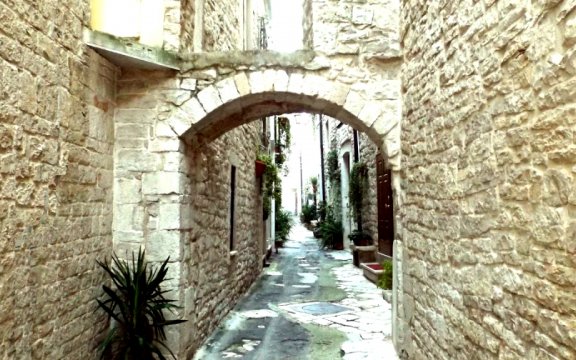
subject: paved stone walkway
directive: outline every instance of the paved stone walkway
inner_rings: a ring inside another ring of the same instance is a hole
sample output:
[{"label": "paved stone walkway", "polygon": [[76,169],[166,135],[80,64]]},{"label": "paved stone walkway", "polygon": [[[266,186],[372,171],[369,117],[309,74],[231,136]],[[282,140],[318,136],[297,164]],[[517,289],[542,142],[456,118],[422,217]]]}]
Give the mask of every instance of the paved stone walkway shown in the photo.
[{"label": "paved stone walkway", "polygon": [[383,299],[381,290],[362,276],[361,270],[353,266],[351,253],[344,251],[319,251],[316,241],[308,230],[300,226],[296,226],[289,241],[248,294],[236,307],[197,353],[194,359],[223,359],[230,358],[271,360],[276,359],[341,359],[354,360],[359,359],[389,360],[398,359],[391,343],[391,306]]}]

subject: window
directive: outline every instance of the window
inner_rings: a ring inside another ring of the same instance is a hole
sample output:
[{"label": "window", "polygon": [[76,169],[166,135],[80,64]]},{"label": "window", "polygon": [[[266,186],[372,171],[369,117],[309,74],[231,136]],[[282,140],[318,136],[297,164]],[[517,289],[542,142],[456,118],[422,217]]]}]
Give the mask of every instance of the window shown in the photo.
[{"label": "window", "polygon": [[231,191],[230,202],[230,226],[229,245],[230,251],[234,251],[235,233],[235,206],[236,184],[236,166],[231,165],[231,174],[230,187]]}]

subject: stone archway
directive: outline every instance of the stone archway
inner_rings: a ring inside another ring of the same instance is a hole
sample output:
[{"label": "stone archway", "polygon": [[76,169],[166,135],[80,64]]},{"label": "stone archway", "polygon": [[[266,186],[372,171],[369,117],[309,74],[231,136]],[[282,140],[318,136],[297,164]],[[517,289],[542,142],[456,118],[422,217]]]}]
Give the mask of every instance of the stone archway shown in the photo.
[{"label": "stone archway", "polygon": [[[177,136],[190,143],[198,141],[209,141],[238,126],[264,116],[298,112],[321,113],[340,120],[367,134],[372,141],[382,149],[389,163],[394,170],[399,170],[400,118],[398,103],[373,98],[367,89],[335,80],[331,80],[316,71],[291,71],[266,69],[249,72],[242,71],[218,81],[202,89],[188,99],[180,103],[174,111],[168,123]],[[196,80],[184,77],[183,83]]]},{"label": "stone archway", "polygon": [[[198,292],[198,284],[202,282],[202,270],[189,264],[197,263],[211,245],[205,241],[197,241],[191,247],[190,240],[199,229],[195,229],[195,218],[200,216],[191,204],[194,173],[193,164],[203,160],[194,158],[194,148],[201,148],[233,129],[260,117],[297,112],[321,113],[337,119],[365,133],[381,150],[393,170],[398,173],[400,166],[400,99],[387,92],[399,93],[399,83],[388,84],[392,89],[378,89],[372,80],[354,82],[345,77],[334,75],[330,65],[315,66],[268,62],[263,65],[207,64],[179,73],[130,74],[120,85],[115,123],[117,137],[115,147],[115,168],[114,245],[117,251],[144,245],[150,260],[159,261],[171,255],[170,289],[183,308],[183,316],[195,321]],[[196,330],[195,323],[191,331],[172,331],[170,335],[171,347],[185,356],[198,345],[192,335]],[[135,129],[146,139],[140,142],[133,138]],[[200,331],[210,331],[211,324]],[[370,80],[370,75],[366,73],[362,77]]]}]

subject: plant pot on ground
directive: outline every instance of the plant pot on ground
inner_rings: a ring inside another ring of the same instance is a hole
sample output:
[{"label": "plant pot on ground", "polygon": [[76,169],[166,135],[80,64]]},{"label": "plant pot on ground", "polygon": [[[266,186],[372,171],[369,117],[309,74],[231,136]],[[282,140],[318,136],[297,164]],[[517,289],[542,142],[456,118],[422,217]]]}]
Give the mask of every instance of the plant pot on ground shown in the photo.
[{"label": "plant pot on ground", "polygon": [[343,229],[342,222],[336,219],[331,209],[329,209],[326,216],[326,220],[320,224],[320,232],[322,237],[319,242],[321,248],[337,249],[343,249]]},{"label": "plant pot on ground", "polygon": [[284,241],[282,240],[276,239],[274,243],[275,249],[276,249],[276,253],[278,253],[278,249],[282,248],[283,246]]},{"label": "plant pot on ground", "polygon": [[294,224],[294,221],[291,213],[282,209],[278,209],[275,220],[275,229],[276,233],[275,244],[276,249],[283,247],[283,242],[287,240],[290,232]]},{"label": "plant pot on ground", "polygon": [[[300,216],[300,220],[302,223],[306,225],[310,225],[312,221],[317,219],[317,212],[316,207],[314,204],[308,205],[309,204],[304,204],[302,208]],[[307,229],[311,230],[310,228]]]},{"label": "plant pot on ground", "polygon": [[364,231],[354,230],[348,236],[349,239],[353,242],[355,246],[365,246],[372,245],[372,238],[370,234],[368,232]]}]

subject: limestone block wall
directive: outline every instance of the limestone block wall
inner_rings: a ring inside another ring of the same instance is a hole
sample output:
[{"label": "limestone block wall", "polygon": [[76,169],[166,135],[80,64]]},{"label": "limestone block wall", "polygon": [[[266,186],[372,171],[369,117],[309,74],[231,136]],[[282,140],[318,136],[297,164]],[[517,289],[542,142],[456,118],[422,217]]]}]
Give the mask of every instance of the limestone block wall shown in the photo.
[{"label": "limestone block wall", "polygon": [[575,239],[576,194],[574,190],[576,165],[574,98],[575,68],[574,28],[576,9],[575,1],[448,1],[440,2],[403,0],[402,5],[402,35],[405,60],[402,71],[404,98],[402,146],[402,237],[404,241],[404,283],[405,349],[416,359],[432,358],[445,359],[574,359],[576,354]]},{"label": "limestone block wall", "polygon": [[367,164],[368,169],[367,190],[363,199],[362,220],[363,229],[371,234],[374,242],[377,246],[378,240],[378,226],[377,191],[376,160],[376,156],[378,153],[378,147],[363,133],[358,133],[359,143],[359,154],[360,160]]},{"label": "limestone block wall", "polygon": [[[254,171],[255,150],[260,141],[261,128],[255,122],[230,131],[201,149],[187,148],[190,200],[189,205],[192,216],[191,230],[184,246],[185,279],[187,297],[186,310],[192,318],[186,329],[189,339],[183,341],[187,356],[191,355],[212,332],[259,275],[262,268],[260,253],[263,232],[262,206],[259,182]],[[236,186],[234,228],[234,244],[230,250],[230,190],[231,166],[236,166]]]},{"label": "limestone block wall", "polygon": [[95,262],[110,254],[111,238],[113,113],[116,68],[83,45],[81,28],[88,25],[88,5],[77,1],[44,2],[13,1],[0,3],[0,189],[0,313],[0,359],[93,359],[98,335],[106,324],[102,313],[94,313],[95,301],[106,278]]},{"label": "limestone block wall", "polygon": [[167,0],[163,0],[164,10],[163,43],[163,48],[170,51],[177,52],[181,49],[188,49],[192,41],[194,22],[194,16],[193,1]]},{"label": "limestone block wall", "polygon": [[181,16],[180,21],[181,26],[180,29],[180,51],[183,53],[189,53],[193,51],[193,46],[195,26],[195,18],[197,9],[195,9],[195,0],[181,0],[180,15]]},{"label": "limestone block wall", "polygon": [[[365,162],[368,167],[368,182],[367,193],[363,200],[362,215],[362,223],[363,229],[371,234],[375,244],[377,243],[378,215],[377,211],[376,174],[376,165],[375,158],[379,148],[363,133],[358,131],[359,145],[359,160]],[[352,151],[350,155],[350,172],[354,163],[353,144],[353,128],[345,124],[338,126],[341,122],[333,118],[329,118],[329,134],[328,138],[332,148],[341,151],[344,144],[350,144]],[[357,227],[352,219],[352,230]]]},{"label": "limestone block wall", "polygon": [[[306,11],[304,23],[305,34],[312,32],[313,49],[332,55],[360,55],[368,59],[378,60],[400,55],[399,36],[399,15],[400,9],[398,0],[341,1],[325,0],[307,0],[304,7],[311,7],[311,11]],[[310,35],[307,35],[306,45],[310,45]],[[308,19],[311,15],[312,19]]]},{"label": "limestone block wall", "polygon": [[[185,102],[198,90],[199,79],[171,72],[125,71],[118,82],[117,110],[115,117],[116,142],[115,151],[114,248],[122,257],[144,245],[149,261],[159,262],[170,256],[170,281],[166,285],[171,297],[178,300],[182,309],[179,315],[190,321],[169,330],[170,347],[184,358],[191,356],[257,277],[261,269],[260,246],[262,239],[262,205],[259,182],[254,173],[254,162],[260,142],[261,124],[256,121],[232,130],[207,143],[187,145],[180,139],[169,121],[176,112],[180,117],[192,119],[197,115]],[[231,165],[237,168],[235,211],[235,243],[231,253],[229,246],[230,228]]]},{"label": "limestone block wall", "polygon": [[205,0],[204,7],[204,20],[203,51],[225,51],[236,50],[240,48],[242,43],[243,31],[240,26],[240,20],[243,15],[239,0]]}]

